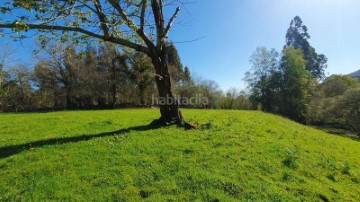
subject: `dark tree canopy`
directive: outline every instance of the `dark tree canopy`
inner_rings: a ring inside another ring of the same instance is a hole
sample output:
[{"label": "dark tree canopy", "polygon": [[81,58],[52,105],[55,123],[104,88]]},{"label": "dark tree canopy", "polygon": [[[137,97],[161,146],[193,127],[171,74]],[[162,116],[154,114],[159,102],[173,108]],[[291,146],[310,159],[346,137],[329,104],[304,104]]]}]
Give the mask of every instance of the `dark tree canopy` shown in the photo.
[{"label": "dark tree canopy", "polygon": [[304,25],[300,17],[296,16],[290,23],[290,27],[287,31],[286,38],[286,47],[291,46],[302,50],[304,55],[304,59],[307,61],[306,65],[306,69],[311,72],[314,78],[324,79],[325,75],[324,72],[327,67],[327,60],[326,56],[322,54],[318,54],[313,47],[309,43],[310,36],[308,32],[308,28]]},{"label": "dark tree canopy", "polygon": [[167,58],[169,65],[170,69],[169,67],[170,74],[173,80],[178,82],[178,81],[182,79],[184,68],[183,70],[183,65],[181,61],[180,57],[176,48],[173,43],[169,43],[167,47],[167,52],[168,57]]},{"label": "dark tree canopy", "polygon": [[190,72],[189,67],[186,66],[184,69],[184,74],[183,78],[184,76],[183,80],[186,81],[190,81],[191,80],[191,76]]}]

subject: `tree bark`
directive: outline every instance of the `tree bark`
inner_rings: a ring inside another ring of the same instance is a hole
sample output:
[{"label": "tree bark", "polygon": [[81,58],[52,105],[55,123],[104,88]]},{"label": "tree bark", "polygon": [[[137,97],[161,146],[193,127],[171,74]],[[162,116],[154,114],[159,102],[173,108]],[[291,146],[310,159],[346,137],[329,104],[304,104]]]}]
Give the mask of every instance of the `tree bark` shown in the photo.
[{"label": "tree bark", "polygon": [[111,72],[112,70],[111,79],[111,95],[112,93],[111,107],[114,108],[116,107],[116,96],[117,92],[116,75],[116,70],[114,62],[112,63]]},{"label": "tree bark", "polygon": [[[184,125],[184,121],[181,113],[179,107],[179,103],[178,101],[172,92],[171,85],[170,75],[168,70],[168,66],[166,58],[166,48],[164,44],[160,50],[153,50],[151,56],[152,62],[155,68],[156,76],[155,74],[155,79],[158,90],[159,96],[159,100],[161,100],[158,104],[159,105],[161,117],[158,121],[158,124],[167,125],[173,124]],[[165,101],[165,103],[161,102],[161,101]]]}]

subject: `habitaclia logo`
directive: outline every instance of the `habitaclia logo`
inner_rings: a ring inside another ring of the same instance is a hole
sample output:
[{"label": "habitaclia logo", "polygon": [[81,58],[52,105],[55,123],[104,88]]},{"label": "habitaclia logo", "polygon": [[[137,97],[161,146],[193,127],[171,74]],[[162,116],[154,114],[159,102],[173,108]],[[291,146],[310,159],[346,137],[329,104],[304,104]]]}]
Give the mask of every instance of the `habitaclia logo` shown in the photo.
[{"label": "habitaclia logo", "polygon": [[174,95],[173,97],[169,97],[168,95],[165,97],[158,97],[153,94],[152,97],[152,105],[171,105],[178,104],[184,106],[190,105],[191,106],[201,106],[208,105],[209,103],[209,99],[201,94],[196,94],[195,96],[189,97],[183,97],[179,95]]}]

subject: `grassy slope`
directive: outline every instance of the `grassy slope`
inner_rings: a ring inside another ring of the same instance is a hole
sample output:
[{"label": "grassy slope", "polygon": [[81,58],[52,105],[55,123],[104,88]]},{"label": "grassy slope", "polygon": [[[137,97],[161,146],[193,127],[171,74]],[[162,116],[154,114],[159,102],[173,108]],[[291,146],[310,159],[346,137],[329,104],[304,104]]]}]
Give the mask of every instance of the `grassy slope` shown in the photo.
[{"label": "grassy slope", "polygon": [[[0,114],[0,201],[10,200],[38,201],[43,200],[100,201],[104,200],[135,201],[142,199],[146,201],[217,201],[233,201],[241,199],[245,201],[263,200],[276,201],[320,201],[324,200],[339,201],[360,201],[360,142],[328,134],[290,121],[280,117],[259,112],[241,111],[211,111],[187,110],[182,112],[189,121],[212,122],[211,127],[192,131],[187,131],[174,127],[150,130],[140,127],[113,133],[104,133],[135,126],[145,125],[158,116],[158,110],[122,110],[120,111],[99,111],[63,112],[36,114]],[[82,135],[96,135],[91,140]],[[25,144],[32,142],[31,146]]]}]

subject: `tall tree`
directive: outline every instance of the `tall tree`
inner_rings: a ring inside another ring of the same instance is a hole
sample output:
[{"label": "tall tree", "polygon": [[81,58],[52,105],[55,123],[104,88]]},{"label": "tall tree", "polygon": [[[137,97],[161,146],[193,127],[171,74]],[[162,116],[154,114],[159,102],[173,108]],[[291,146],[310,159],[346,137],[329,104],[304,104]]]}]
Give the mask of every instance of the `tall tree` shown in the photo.
[{"label": "tall tree", "polygon": [[310,36],[308,33],[308,29],[303,23],[300,17],[296,16],[291,22],[286,34],[286,47],[292,46],[292,47],[300,49],[303,51],[304,59],[307,61],[306,66],[307,70],[312,73],[313,77],[320,79],[323,79],[325,76],[324,72],[327,67],[327,59],[325,55],[316,53],[315,49],[311,46],[309,42]]},{"label": "tall tree", "polygon": [[240,96],[240,92],[235,88],[232,88],[228,89],[225,95],[224,104],[223,108],[228,109],[234,109],[236,101],[236,99]]},{"label": "tall tree", "polygon": [[190,81],[191,79],[191,74],[188,66],[187,66],[184,68],[184,72],[183,81]]},{"label": "tall tree", "polygon": [[[66,44],[58,44],[50,43],[45,45],[42,53],[44,53],[43,57],[36,65],[34,70],[36,83],[39,85],[39,93],[49,92],[52,91],[53,96],[54,108],[63,108],[65,105],[67,109],[71,109],[76,108],[76,101],[75,97],[76,93],[76,89],[81,88],[79,87],[80,77],[79,79],[81,64],[80,57],[74,47]],[[64,96],[65,100],[61,100]]]},{"label": "tall tree", "polygon": [[0,51],[0,112],[5,106],[5,100],[4,100],[8,91],[9,91],[9,87],[11,80],[9,80],[9,75],[7,71],[7,66],[14,52],[14,50],[10,45],[9,43],[0,44],[1,48],[2,47]]},{"label": "tall tree", "polygon": [[[108,102],[110,107],[114,108],[116,106],[117,102],[119,87],[120,84],[125,84],[126,82],[123,78],[122,80],[120,69],[122,68],[121,64],[118,63],[118,58],[120,54],[114,44],[110,43],[105,43],[99,47],[98,56],[98,62],[99,68],[103,71],[107,72],[107,76],[103,82],[107,82],[107,87],[105,88],[109,90],[105,93],[109,94]],[[103,90],[104,92],[104,88],[102,88]]]},{"label": "tall tree", "polygon": [[[95,0],[91,1],[77,0],[66,1],[30,0],[15,0],[11,2],[5,1],[0,4],[3,15],[15,14],[20,17],[14,21],[10,21],[0,22],[0,28],[10,28],[17,32],[31,29],[35,29],[44,32],[51,33],[54,37],[60,31],[60,38],[65,41],[71,37],[76,42],[83,41],[89,38],[98,39],[102,41],[106,41],[136,50],[150,56],[156,74],[155,79],[157,85],[159,96],[163,98],[169,98],[176,102],[166,103],[160,106],[161,118],[156,122],[159,124],[173,124],[171,123],[183,124],[184,122],[177,103],[171,88],[171,82],[167,57],[168,52],[166,40],[173,23],[180,10],[179,6],[166,24],[163,9],[164,9],[163,0],[143,0],[139,1],[117,0]],[[153,38],[153,31],[154,27],[156,31]],[[47,35],[45,34],[41,36],[45,39]]]},{"label": "tall tree", "polygon": [[76,89],[79,84],[80,80],[79,75],[79,66],[80,68],[79,61],[79,57],[78,53],[73,46],[67,46],[64,51],[64,57],[62,61],[62,64],[58,64],[62,67],[59,67],[62,80],[66,93],[66,103],[67,109],[72,109],[76,108],[76,101],[75,97],[76,93]]},{"label": "tall tree", "polygon": [[194,82],[192,79],[190,71],[188,67],[186,66],[183,71],[183,73],[181,76],[180,82],[178,82],[178,86],[177,93],[182,97],[192,97],[194,96],[195,88]]},{"label": "tall tree", "polygon": [[199,79],[196,84],[197,86],[196,93],[204,99],[198,99],[198,103],[195,103],[194,107],[195,106],[199,108],[218,108],[219,103],[221,96],[223,93],[220,89],[218,84],[215,81],[211,80],[203,80]]},{"label": "tall tree", "polygon": [[37,93],[36,91],[37,96],[38,108],[54,109],[55,108],[62,108],[64,107],[60,104],[61,102],[59,98],[61,94],[60,89],[59,82],[57,79],[57,74],[56,69],[52,69],[49,64],[46,61],[42,60],[35,65],[33,72],[33,76],[32,80],[36,86],[37,88]]},{"label": "tall tree", "polygon": [[279,59],[279,53],[274,49],[268,50],[264,47],[258,47],[255,52],[251,55],[250,59],[251,67],[250,71],[246,72],[244,79],[247,83],[251,93],[250,99],[256,104],[261,104],[261,108],[265,111],[271,111],[271,105],[273,101],[273,96],[274,92],[273,85],[273,77],[278,68],[279,64],[278,57]]},{"label": "tall tree", "polygon": [[168,59],[169,67],[170,67],[169,72],[174,82],[178,83],[182,78],[183,72],[183,65],[182,65],[180,57],[176,48],[173,43],[169,43],[167,46],[168,52],[167,57],[168,55],[167,61]]},{"label": "tall tree", "polygon": [[17,112],[21,110],[22,111],[33,108],[32,107],[33,89],[31,88],[31,84],[30,80],[31,78],[31,74],[28,70],[24,65],[18,65],[20,66],[10,67],[9,69],[10,81],[8,86],[9,90],[9,93],[7,97],[6,95],[6,102],[5,100],[7,110],[15,111]]},{"label": "tall tree", "polygon": [[121,63],[121,67],[119,70],[129,81],[131,87],[134,92],[136,97],[138,97],[139,104],[143,105],[147,104],[145,97],[147,89],[153,89],[154,85],[154,82],[152,78],[154,74],[153,67],[150,59],[142,53],[136,52],[135,53],[131,53],[124,55],[119,56],[119,62]]},{"label": "tall tree", "polygon": [[289,117],[294,120],[301,122],[306,122],[306,118],[308,110],[309,104],[313,90],[315,86],[315,82],[312,77],[310,73],[306,69],[306,62],[303,58],[303,54],[300,49],[296,49],[292,47],[288,47],[283,50],[283,54],[280,68],[281,72],[280,89],[280,95],[281,100],[278,101],[279,113]]}]

